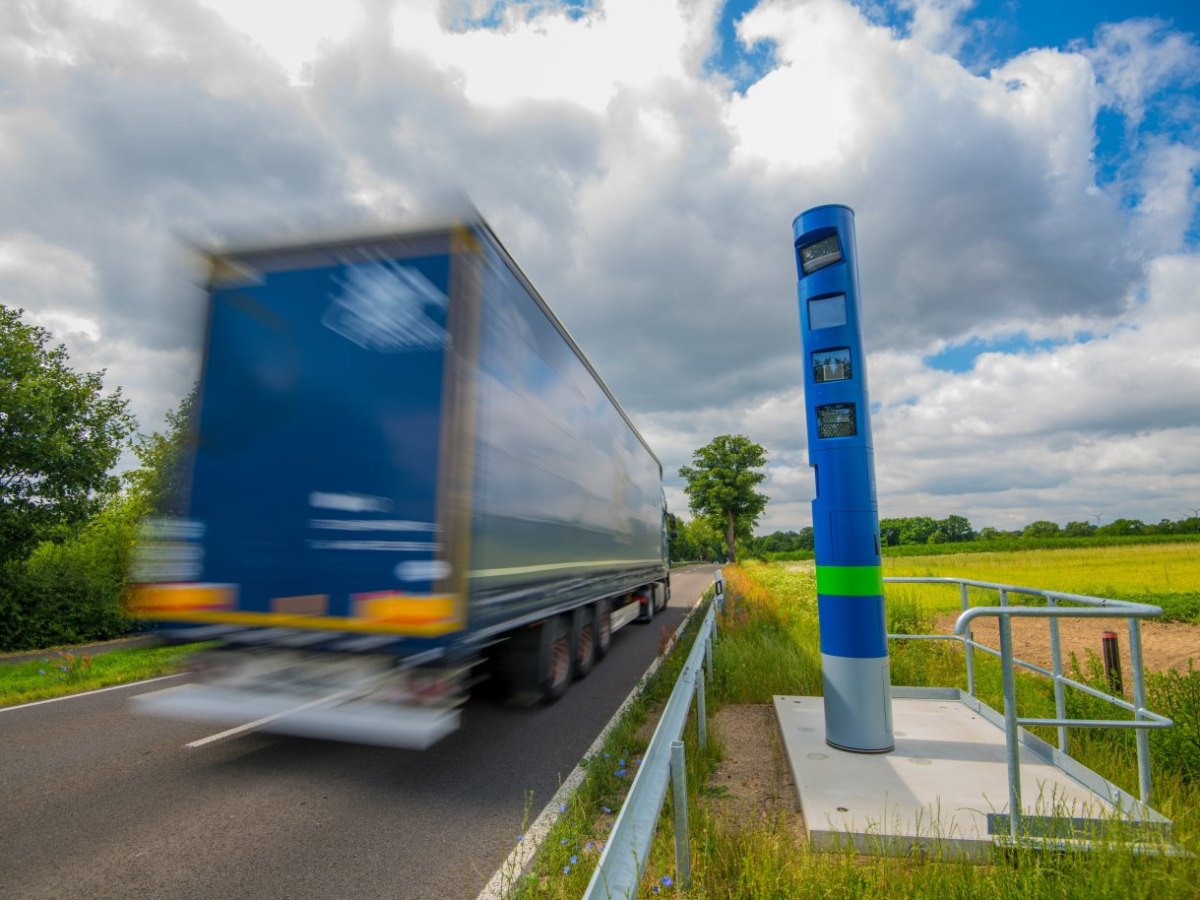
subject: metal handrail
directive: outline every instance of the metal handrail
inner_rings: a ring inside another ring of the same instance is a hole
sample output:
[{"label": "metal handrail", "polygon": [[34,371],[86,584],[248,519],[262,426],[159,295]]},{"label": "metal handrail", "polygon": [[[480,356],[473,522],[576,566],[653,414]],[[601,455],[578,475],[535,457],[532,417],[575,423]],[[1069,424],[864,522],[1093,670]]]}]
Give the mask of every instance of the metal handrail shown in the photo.
[{"label": "metal handrail", "polygon": [[718,592],[709,606],[689,654],[665,707],[583,896],[587,900],[635,897],[645,866],[664,802],[669,780],[675,784],[674,799],[677,874],[681,887],[686,889],[690,882],[684,753],[681,739],[694,695],[697,702],[697,720],[701,748],[706,742],[705,677],[712,678],[712,649],[716,628],[716,611],[723,598],[723,582],[719,570],[714,580]]},{"label": "metal handrail", "polygon": [[[976,699],[973,651],[977,649],[1001,659],[1009,791],[1010,836],[1017,838],[1020,832],[1021,808],[1018,729],[1022,726],[1050,726],[1058,729],[1058,750],[1068,755],[1068,727],[1135,728],[1140,799],[1147,808],[1152,800],[1148,729],[1172,727],[1173,720],[1146,709],[1140,619],[1161,616],[1161,608],[1149,604],[960,578],[930,577],[887,577],[884,583],[942,584],[959,586],[963,612],[957,617],[953,635],[920,635],[888,634],[889,639],[953,640],[963,644],[967,673],[967,694]],[[1058,619],[1065,618],[1124,618],[1128,620],[1133,703],[1063,675]],[[1053,679],[1056,711],[1054,719],[1019,717],[1017,710],[1014,667],[1019,666]],[[1013,656],[1011,624],[1012,617],[1049,619],[1052,666],[1050,670]],[[1072,687],[1133,714],[1133,720],[1093,719],[1071,719],[1066,716],[1064,687]],[[983,616],[997,616],[1000,641],[999,651],[973,640],[970,622]],[[968,587],[998,591],[1000,606],[970,607]],[[1045,599],[1047,607],[1010,607],[1009,596],[1015,594]],[[1058,606],[1060,602],[1078,603],[1088,608]]]}]

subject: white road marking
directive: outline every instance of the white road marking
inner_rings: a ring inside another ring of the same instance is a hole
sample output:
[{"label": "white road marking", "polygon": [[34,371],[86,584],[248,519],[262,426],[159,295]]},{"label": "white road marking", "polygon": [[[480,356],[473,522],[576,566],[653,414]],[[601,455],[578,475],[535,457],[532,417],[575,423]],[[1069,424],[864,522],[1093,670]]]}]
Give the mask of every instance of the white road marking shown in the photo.
[{"label": "white road marking", "polygon": [[14,706],[0,707],[0,713],[46,704],[89,696],[110,691],[145,685],[164,680],[181,677],[184,673],[176,673],[170,675],[160,676],[152,678],[63,696],[30,702]]}]

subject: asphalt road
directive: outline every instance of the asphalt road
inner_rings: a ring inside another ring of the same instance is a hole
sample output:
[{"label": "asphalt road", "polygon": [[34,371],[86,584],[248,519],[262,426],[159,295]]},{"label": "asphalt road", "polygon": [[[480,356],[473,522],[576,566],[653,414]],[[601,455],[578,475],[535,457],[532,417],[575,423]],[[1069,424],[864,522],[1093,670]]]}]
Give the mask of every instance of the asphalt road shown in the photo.
[{"label": "asphalt road", "polygon": [[191,751],[183,745],[222,729],[135,716],[127,709],[130,696],[171,684],[167,681],[0,712],[0,898],[122,897],[285,898],[314,897],[473,898],[509,853],[526,817],[533,820],[652,661],[660,642],[660,625],[675,626],[712,578],[713,566],[674,572],[671,606],[648,627],[632,623],[616,635],[609,656],[556,705],[518,712],[479,700],[468,703],[462,729],[426,752],[413,752],[252,733]]}]

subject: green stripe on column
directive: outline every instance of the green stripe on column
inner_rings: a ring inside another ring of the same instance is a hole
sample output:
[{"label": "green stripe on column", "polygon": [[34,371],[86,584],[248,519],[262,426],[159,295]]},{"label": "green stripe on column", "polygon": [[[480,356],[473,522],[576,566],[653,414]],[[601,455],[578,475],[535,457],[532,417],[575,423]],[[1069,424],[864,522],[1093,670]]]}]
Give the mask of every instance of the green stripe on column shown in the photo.
[{"label": "green stripe on column", "polygon": [[882,570],[880,566],[820,566],[816,567],[817,577],[817,590],[819,594],[847,596],[881,596],[883,592]]}]

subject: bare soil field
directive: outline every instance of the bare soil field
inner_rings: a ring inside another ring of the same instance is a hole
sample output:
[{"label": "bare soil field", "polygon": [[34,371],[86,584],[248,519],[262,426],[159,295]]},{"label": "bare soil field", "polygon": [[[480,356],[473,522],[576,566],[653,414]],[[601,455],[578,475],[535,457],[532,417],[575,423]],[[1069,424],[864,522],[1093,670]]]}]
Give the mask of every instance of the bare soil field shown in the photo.
[{"label": "bare soil field", "polygon": [[[1190,658],[1200,665],[1200,625],[1186,623],[1143,621],[1141,628],[1144,663],[1147,671],[1186,670]],[[1117,635],[1124,685],[1131,684],[1131,670],[1129,664],[1129,636],[1127,619],[1094,618],[1085,620],[1062,620],[1059,625],[1064,668],[1069,666],[1069,653],[1074,652],[1084,670],[1088,650],[1102,657],[1102,632],[1111,631]],[[1014,652],[1018,658],[1050,669],[1051,665],[1049,626],[1047,620],[1014,618],[1013,623]],[[971,622],[974,639],[994,648],[999,648],[998,622],[993,618],[983,618]],[[946,614],[936,617],[936,628],[941,633],[952,633],[957,614]]]}]

